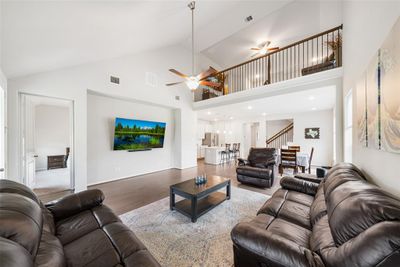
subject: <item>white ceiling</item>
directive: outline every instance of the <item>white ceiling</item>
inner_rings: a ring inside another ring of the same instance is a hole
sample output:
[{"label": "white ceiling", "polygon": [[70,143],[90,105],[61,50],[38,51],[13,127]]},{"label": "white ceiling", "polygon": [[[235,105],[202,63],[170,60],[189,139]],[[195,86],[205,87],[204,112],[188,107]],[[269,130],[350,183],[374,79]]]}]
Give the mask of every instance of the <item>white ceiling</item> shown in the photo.
[{"label": "white ceiling", "polygon": [[[190,11],[187,6],[189,1],[35,1],[1,1],[1,41],[2,69],[9,78],[81,64],[159,48],[175,44],[185,44],[191,34],[190,19]],[[244,18],[251,14],[255,17],[255,21],[287,4],[292,0],[276,1],[216,1],[198,0],[196,10],[197,45],[200,49],[204,49],[227,37],[236,31],[249,25],[244,22]]]},{"label": "white ceiling", "polygon": [[203,120],[212,121],[239,120],[247,120],[257,118],[264,116],[268,119],[268,116],[298,113],[303,112],[317,112],[320,110],[332,109],[335,104],[335,86],[329,86],[316,89],[281,95],[264,98],[246,102],[222,106],[205,110],[198,111],[198,118]]},{"label": "white ceiling", "polygon": [[341,25],[341,5],[340,1],[294,1],[288,4],[283,8],[275,10],[268,15],[253,23],[201,52],[223,68],[227,68],[250,59],[254,52],[249,49],[252,47],[256,47],[260,44],[266,41],[271,41],[270,47],[283,47],[294,42],[298,41],[327,29]]}]

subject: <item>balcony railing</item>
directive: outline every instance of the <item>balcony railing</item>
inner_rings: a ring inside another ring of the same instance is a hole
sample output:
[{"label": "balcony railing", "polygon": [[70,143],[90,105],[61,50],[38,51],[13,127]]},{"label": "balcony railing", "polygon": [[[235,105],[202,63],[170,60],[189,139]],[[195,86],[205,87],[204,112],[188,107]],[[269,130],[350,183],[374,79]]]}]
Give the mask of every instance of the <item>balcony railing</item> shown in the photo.
[{"label": "balcony railing", "polygon": [[342,66],[342,25],[312,36],[284,47],[272,52],[218,72],[203,79],[220,83],[220,87],[209,87],[203,88],[202,100],[218,96],[225,95],[291,79],[302,76]]}]

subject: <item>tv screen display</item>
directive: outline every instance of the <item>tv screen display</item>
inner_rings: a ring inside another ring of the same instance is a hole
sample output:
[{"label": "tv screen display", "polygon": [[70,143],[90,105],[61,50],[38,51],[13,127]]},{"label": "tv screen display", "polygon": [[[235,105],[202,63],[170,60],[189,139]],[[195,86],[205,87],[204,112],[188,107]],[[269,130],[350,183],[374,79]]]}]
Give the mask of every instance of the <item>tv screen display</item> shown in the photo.
[{"label": "tv screen display", "polygon": [[116,118],[115,121],[114,148],[114,150],[143,150],[155,148],[162,148],[164,143],[164,138],[166,126],[166,123],[160,122],[147,121],[139,120],[134,120],[122,118]]}]

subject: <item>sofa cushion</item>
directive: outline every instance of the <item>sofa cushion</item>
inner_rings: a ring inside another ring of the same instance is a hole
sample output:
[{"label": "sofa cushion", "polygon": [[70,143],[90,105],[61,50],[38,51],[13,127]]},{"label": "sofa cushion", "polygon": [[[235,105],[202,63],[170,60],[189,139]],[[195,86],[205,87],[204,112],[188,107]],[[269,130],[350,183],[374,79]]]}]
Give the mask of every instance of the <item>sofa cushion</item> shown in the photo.
[{"label": "sofa cushion", "polygon": [[33,256],[23,247],[17,243],[13,241],[6,238],[0,237],[0,260],[1,266],[14,267],[33,267],[34,265],[33,260]]},{"label": "sofa cushion", "polygon": [[64,246],[69,243],[95,230],[99,229],[99,225],[96,219],[91,211],[87,209],[87,211],[82,212],[73,216],[60,221],[56,223],[56,235]]},{"label": "sofa cushion", "polygon": [[[272,219],[270,215],[263,214],[259,214],[253,221],[241,223],[235,226],[231,233],[232,240],[234,244],[235,258],[235,266],[240,260],[240,266],[277,266],[281,267],[288,266],[297,266],[301,267],[318,266],[324,266],[318,255],[309,250],[309,238],[312,232],[290,222],[277,218]],[[261,224],[264,219],[266,224]],[[242,254],[239,259],[238,253]]]},{"label": "sofa cushion", "polygon": [[325,201],[324,188],[323,184],[320,184],[316,193],[315,198],[310,208],[310,215],[311,225],[314,225],[323,215],[327,214],[326,202]]},{"label": "sofa cushion", "polygon": [[120,259],[118,254],[110,240],[106,234],[101,229],[97,229],[67,244],[64,248],[65,256],[66,254],[67,265],[72,267],[77,266],[114,266],[120,263]]},{"label": "sofa cushion", "polygon": [[39,245],[42,229],[43,218],[39,204],[31,198],[27,197],[26,194],[10,193],[0,193],[0,236],[15,242],[24,247],[32,256],[36,255]]},{"label": "sofa cushion", "polygon": [[64,251],[63,247],[59,239],[49,232],[47,231],[42,231],[41,241],[39,247],[38,252],[35,258],[35,265],[42,267],[54,267],[52,266],[62,267],[66,266]]},{"label": "sofa cushion", "polygon": [[337,244],[341,245],[373,226],[381,222],[388,221],[397,221],[400,225],[400,200],[393,197],[381,189],[362,180],[350,181],[342,184],[332,191],[328,198],[326,199],[328,216],[332,234]]},{"label": "sofa cushion", "polygon": [[314,197],[294,191],[279,189],[273,195],[263,206],[258,212],[258,214],[267,214],[274,217],[278,218],[283,219],[289,222],[294,223],[311,231],[310,216],[310,206]]}]

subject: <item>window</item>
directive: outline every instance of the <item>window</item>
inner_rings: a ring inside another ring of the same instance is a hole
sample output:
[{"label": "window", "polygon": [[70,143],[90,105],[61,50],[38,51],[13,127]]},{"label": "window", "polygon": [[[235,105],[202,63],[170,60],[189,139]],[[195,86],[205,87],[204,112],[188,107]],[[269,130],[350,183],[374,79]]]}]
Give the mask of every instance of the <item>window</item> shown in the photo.
[{"label": "window", "polygon": [[345,122],[344,129],[344,158],[346,162],[352,162],[352,119],[353,121],[352,110],[353,105],[352,100],[352,90],[350,90],[346,96],[345,99],[345,104],[344,109],[345,114],[344,124]]}]

